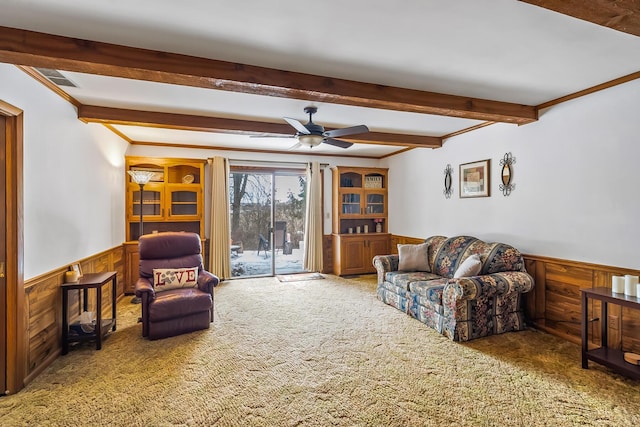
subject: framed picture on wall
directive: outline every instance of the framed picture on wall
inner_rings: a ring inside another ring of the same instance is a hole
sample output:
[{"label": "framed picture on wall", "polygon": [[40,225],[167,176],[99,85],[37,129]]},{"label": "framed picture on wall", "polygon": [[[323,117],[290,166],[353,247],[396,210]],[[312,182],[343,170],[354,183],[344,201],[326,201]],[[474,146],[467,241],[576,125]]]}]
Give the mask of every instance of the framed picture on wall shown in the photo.
[{"label": "framed picture on wall", "polygon": [[77,277],[82,277],[83,275],[82,270],[80,264],[73,264],[71,267],[71,271],[73,271],[77,273]]},{"label": "framed picture on wall", "polygon": [[490,196],[490,159],[479,161],[469,163],[461,164],[459,173],[460,179],[460,198],[486,197]]}]

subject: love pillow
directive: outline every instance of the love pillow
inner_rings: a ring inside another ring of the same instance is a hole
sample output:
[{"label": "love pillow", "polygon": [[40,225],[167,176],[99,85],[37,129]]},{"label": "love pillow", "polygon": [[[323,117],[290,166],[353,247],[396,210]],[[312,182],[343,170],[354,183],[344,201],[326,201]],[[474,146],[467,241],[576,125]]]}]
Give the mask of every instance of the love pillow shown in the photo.
[{"label": "love pillow", "polygon": [[195,287],[197,286],[198,267],[191,268],[165,269],[153,269],[153,284],[156,292],[159,292],[173,289]]}]

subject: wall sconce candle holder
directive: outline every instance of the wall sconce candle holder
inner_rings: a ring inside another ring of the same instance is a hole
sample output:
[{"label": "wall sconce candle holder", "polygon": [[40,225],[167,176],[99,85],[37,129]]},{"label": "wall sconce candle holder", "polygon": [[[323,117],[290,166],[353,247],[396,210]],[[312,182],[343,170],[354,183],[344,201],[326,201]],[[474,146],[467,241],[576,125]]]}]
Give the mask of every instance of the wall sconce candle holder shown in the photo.
[{"label": "wall sconce candle holder", "polygon": [[499,187],[502,192],[504,196],[509,196],[511,192],[515,189],[515,185],[512,181],[513,177],[513,171],[512,166],[516,160],[512,155],[513,154],[509,152],[504,155],[503,160],[500,160],[500,165],[502,166],[501,173],[501,180],[502,182]]},{"label": "wall sconce candle holder", "polygon": [[448,199],[450,198],[453,192],[452,183],[452,179],[453,169],[451,165],[449,164],[448,163],[444,171],[445,178],[444,179],[444,188],[443,192],[444,196]]}]

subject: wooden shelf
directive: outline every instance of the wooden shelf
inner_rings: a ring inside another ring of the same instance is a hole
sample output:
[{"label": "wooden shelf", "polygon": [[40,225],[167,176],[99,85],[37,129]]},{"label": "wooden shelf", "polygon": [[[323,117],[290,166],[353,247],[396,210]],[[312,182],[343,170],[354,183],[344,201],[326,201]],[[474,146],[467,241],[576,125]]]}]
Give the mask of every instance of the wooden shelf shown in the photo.
[{"label": "wooden shelf", "polygon": [[605,347],[601,347],[587,351],[587,358],[598,363],[609,367],[615,371],[634,379],[640,379],[640,366],[629,363],[624,360],[624,353],[623,351]]},{"label": "wooden shelf", "polygon": [[[80,342],[95,340],[97,336],[96,331],[86,333],[88,332],[75,333],[70,329],[67,340],[69,343]],[[115,321],[112,319],[103,319],[101,329],[101,336],[105,336],[115,324]],[[75,322],[69,326],[72,327],[79,326],[79,322]]]},{"label": "wooden shelf", "polygon": [[[334,273],[338,275],[346,275],[370,273],[375,271],[371,261],[374,255],[389,254],[391,238],[387,231],[387,169],[379,168],[345,167],[339,166],[333,169],[333,237]],[[357,226],[364,232],[364,226],[368,227],[369,233],[356,233]],[[376,233],[376,221],[381,221],[381,233]],[[349,228],[353,228],[353,233],[348,233]]]},{"label": "wooden shelf", "polygon": [[[155,175],[150,183],[144,186],[143,195],[143,220],[145,233],[168,231],[185,231],[196,232],[204,239],[204,160],[192,159],[158,158],[136,157],[126,156],[126,170],[144,169],[154,171]],[[135,184],[127,173],[126,220],[126,237],[127,241],[137,240],[139,236],[140,222],[140,190],[139,185]]]},{"label": "wooden shelf", "polygon": [[[636,310],[640,310],[640,298],[612,292],[611,288],[594,288],[592,289],[582,289],[582,323],[581,327],[582,337],[582,367],[587,369],[589,360],[593,361],[610,368],[616,372],[634,379],[640,379],[640,366],[629,363],[624,360],[624,351],[607,347],[608,337],[608,304],[614,304]],[[600,323],[601,321],[601,347],[592,349],[588,349],[589,338],[588,333],[589,318],[588,313],[588,300],[591,299],[601,301]]]}]

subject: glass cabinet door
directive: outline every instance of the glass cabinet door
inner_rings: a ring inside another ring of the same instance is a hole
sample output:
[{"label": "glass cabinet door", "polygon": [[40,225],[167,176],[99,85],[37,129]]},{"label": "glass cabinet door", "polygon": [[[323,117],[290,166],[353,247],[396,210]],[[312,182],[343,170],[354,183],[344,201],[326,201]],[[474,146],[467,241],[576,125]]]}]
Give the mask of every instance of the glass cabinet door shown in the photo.
[{"label": "glass cabinet door", "polygon": [[341,194],[341,211],[342,215],[361,215],[361,194],[354,192],[349,192]]},{"label": "glass cabinet door", "polygon": [[372,214],[381,215],[385,214],[385,194],[381,192],[379,193],[372,193],[370,192],[366,194],[366,199],[365,214]]},{"label": "glass cabinet door", "polygon": [[169,201],[169,208],[168,217],[174,219],[178,218],[183,219],[198,219],[199,215],[198,208],[201,196],[201,192],[198,190],[188,186],[180,186],[171,188],[168,195]]},{"label": "glass cabinet door", "polygon": [[[163,216],[162,201],[162,191],[147,185],[143,190],[142,199],[142,213],[145,220],[152,219],[158,219]],[[135,187],[131,187],[131,215],[134,217],[139,217],[141,208],[140,201],[140,191],[137,185]]]}]

